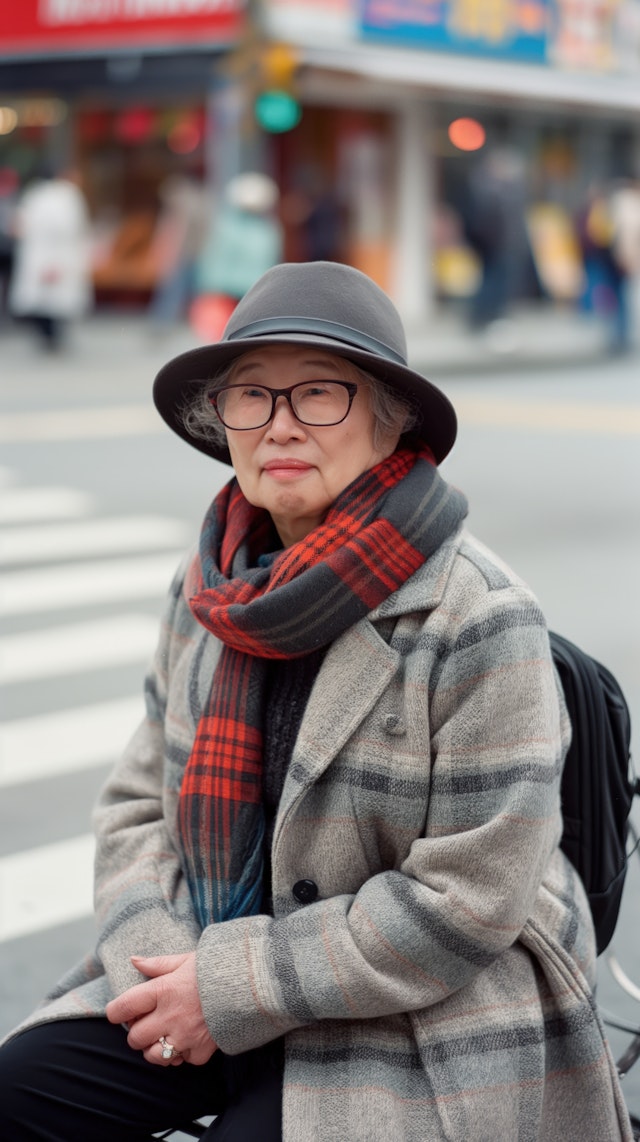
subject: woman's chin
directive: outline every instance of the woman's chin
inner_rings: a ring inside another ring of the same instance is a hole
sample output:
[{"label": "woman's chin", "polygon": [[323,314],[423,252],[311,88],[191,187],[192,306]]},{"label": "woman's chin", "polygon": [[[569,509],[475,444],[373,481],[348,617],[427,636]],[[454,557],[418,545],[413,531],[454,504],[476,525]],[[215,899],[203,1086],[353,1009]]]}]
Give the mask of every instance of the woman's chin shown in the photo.
[{"label": "woman's chin", "polygon": [[270,514],[285,547],[303,538],[322,522],[326,513],[328,505],[321,506],[310,501],[305,497],[291,489],[286,490],[282,489],[279,495],[271,497],[263,505]]}]

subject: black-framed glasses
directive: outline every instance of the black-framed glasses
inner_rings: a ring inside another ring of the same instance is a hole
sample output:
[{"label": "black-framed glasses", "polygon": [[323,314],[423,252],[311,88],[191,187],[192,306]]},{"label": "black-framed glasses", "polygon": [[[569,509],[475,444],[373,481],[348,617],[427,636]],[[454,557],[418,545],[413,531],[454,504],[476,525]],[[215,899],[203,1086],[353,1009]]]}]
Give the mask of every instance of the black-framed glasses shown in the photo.
[{"label": "black-framed glasses", "polygon": [[222,423],[226,428],[237,431],[257,429],[268,424],[274,416],[277,398],[285,397],[296,419],[305,425],[318,427],[338,424],[347,417],[359,385],[353,382],[330,380],[312,380],[298,383],[286,388],[275,389],[253,384],[237,384],[210,391],[208,397]]}]

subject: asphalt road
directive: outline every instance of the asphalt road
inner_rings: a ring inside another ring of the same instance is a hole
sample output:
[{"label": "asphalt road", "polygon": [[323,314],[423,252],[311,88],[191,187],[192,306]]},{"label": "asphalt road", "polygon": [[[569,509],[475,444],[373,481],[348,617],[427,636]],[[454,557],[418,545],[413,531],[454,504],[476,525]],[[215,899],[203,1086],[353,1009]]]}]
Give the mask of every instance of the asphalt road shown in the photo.
[{"label": "asphalt road", "polygon": [[[3,528],[0,606],[5,647],[1,668],[3,720],[0,741],[0,1035],[31,1009],[48,986],[85,952],[92,938],[90,810],[97,791],[141,710],[141,679],[153,646],[164,594],[181,551],[195,540],[203,511],[229,473],[170,435],[151,408],[150,383],[159,365],[190,342],[180,330],[159,343],[139,324],[115,316],[79,334],[67,355],[47,360],[16,332],[0,335],[0,522]],[[613,670],[624,686],[635,722],[640,718],[640,611],[637,588],[640,553],[640,360],[636,358],[519,372],[502,368],[498,376],[429,372],[458,406],[461,432],[454,453],[443,465],[443,475],[467,492],[470,528],[534,588],[553,628],[578,642]],[[629,874],[615,947],[624,970],[640,985],[640,869],[637,856]],[[627,1023],[640,1025],[640,1006],[617,987],[602,960],[598,995],[604,1011]],[[630,1106],[640,1114],[640,1063],[624,1082]],[[630,1035],[612,1030],[611,1046],[618,1057]]]}]

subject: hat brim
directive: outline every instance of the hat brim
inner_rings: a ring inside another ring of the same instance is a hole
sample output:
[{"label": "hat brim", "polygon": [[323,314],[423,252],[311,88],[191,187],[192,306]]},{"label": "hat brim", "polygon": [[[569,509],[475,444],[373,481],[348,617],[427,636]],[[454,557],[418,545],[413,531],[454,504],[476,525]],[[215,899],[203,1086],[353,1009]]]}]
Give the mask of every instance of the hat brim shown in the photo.
[{"label": "hat brim", "polygon": [[153,388],[153,400],[160,414],[171,429],[194,448],[219,461],[231,465],[230,454],[225,444],[193,436],[183,423],[182,412],[194,387],[208,381],[213,382],[216,376],[237,358],[253,350],[280,345],[294,345],[314,346],[347,359],[410,400],[419,414],[420,421],[412,430],[412,436],[417,437],[431,448],[437,463],[441,462],[451,450],[457,434],[457,420],[455,410],[446,396],[422,375],[404,365],[387,360],[376,354],[316,333],[288,333],[282,336],[273,335],[218,342],[187,351],[170,360],[157,374]]}]

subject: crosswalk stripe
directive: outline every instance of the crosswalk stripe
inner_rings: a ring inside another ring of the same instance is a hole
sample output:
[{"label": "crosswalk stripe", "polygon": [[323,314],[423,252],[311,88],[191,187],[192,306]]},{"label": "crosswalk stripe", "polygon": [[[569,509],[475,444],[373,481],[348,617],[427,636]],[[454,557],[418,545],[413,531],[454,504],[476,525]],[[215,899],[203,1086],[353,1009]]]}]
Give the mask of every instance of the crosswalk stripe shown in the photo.
[{"label": "crosswalk stripe", "polygon": [[0,416],[0,440],[12,443],[45,440],[65,440],[148,434],[167,431],[166,426],[156,411],[149,404],[102,407],[90,409],[57,409],[36,413],[10,413]]},{"label": "crosswalk stripe", "polygon": [[125,614],[94,621],[60,626],[6,637],[3,641],[3,655],[0,664],[0,683],[7,684],[118,665],[134,661],[144,661],[150,656],[157,641],[158,623],[154,617],[138,614]]},{"label": "crosswalk stripe", "polygon": [[64,710],[45,715],[13,720],[0,725],[0,787],[56,776],[104,764],[116,760],[144,714],[144,706],[141,690],[139,696]]},{"label": "crosswalk stripe", "polygon": [[187,528],[178,520],[157,516],[123,516],[70,523],[33,527],[20,527],[3,531],[0,547],[0,564],[35,562],[97,554],[107,555],[122,550],[148,550],[186,542]]},{"label": "crosswalk stripe", "polygon": [[[18,487],[12,471],[0,468],[0,522],[3,526],[0,560],[6,571],[0,576],[0,615],[15,616],[71,610],[75,607],[140,599],[163,599],[182,554],[187,535],[183,521],[157,515],[96,517],[94,497],[73,487]],[[0,725],[0,789],[25,798],[32,796],[29,784],[107,765],[117,759],[145,712],[141,685],[133,695],[6,721]],[[158,616],[136,612],[129,602],[129,612],[62,623],[62,615],[56,625],[13,633],[3,637],[0,661],[0,682],[4,687],[139,663],[142,672],[158,642]],[[26,937],[92,914],[94,838],[84,834],[0,857],[0,942]],[[13,439],[58,439],[148,431],[152,425],[147,416],[125,408],[49,418],[3,418],[0,425]]]},{"label": "crosswalk stripe", "polygon": [[598,402],[589,403],[548,401],[529,401],[507,398],[503,395],[493,398],[485,396],[481,398],[459,394],[455,401],[457,414],[461,422],[496,428],[521,428],[527,430],[540,430],[544,432],[579,433],[606,435],[633,436],[640,435],[640,405],[636,403],[621,404]]},{"label": "crosswalk stripe", "polygon": [[93,497],[87,493],[76,489],[61,487],[32,487],[28,488],[14,488],[4,492],[0,504],[0,522],[4,524],[32,521],[74,517],[86,515],[94,505]]},{"label": "crosswalk stripe", "polygon": [[85,834],[71,839],[0,857],[0,943],[23,936],[92,914],[94,842],[93,835]]},{"label": "crosswalk stripe", "polygon": [[13,572],[0,575],[0,615],[20,615],[122,600],[163,597],[167,591],[180,560],[184,552],[176,550],[162,555],[74,563],[70,566],[41,568],[33,571]]}]

